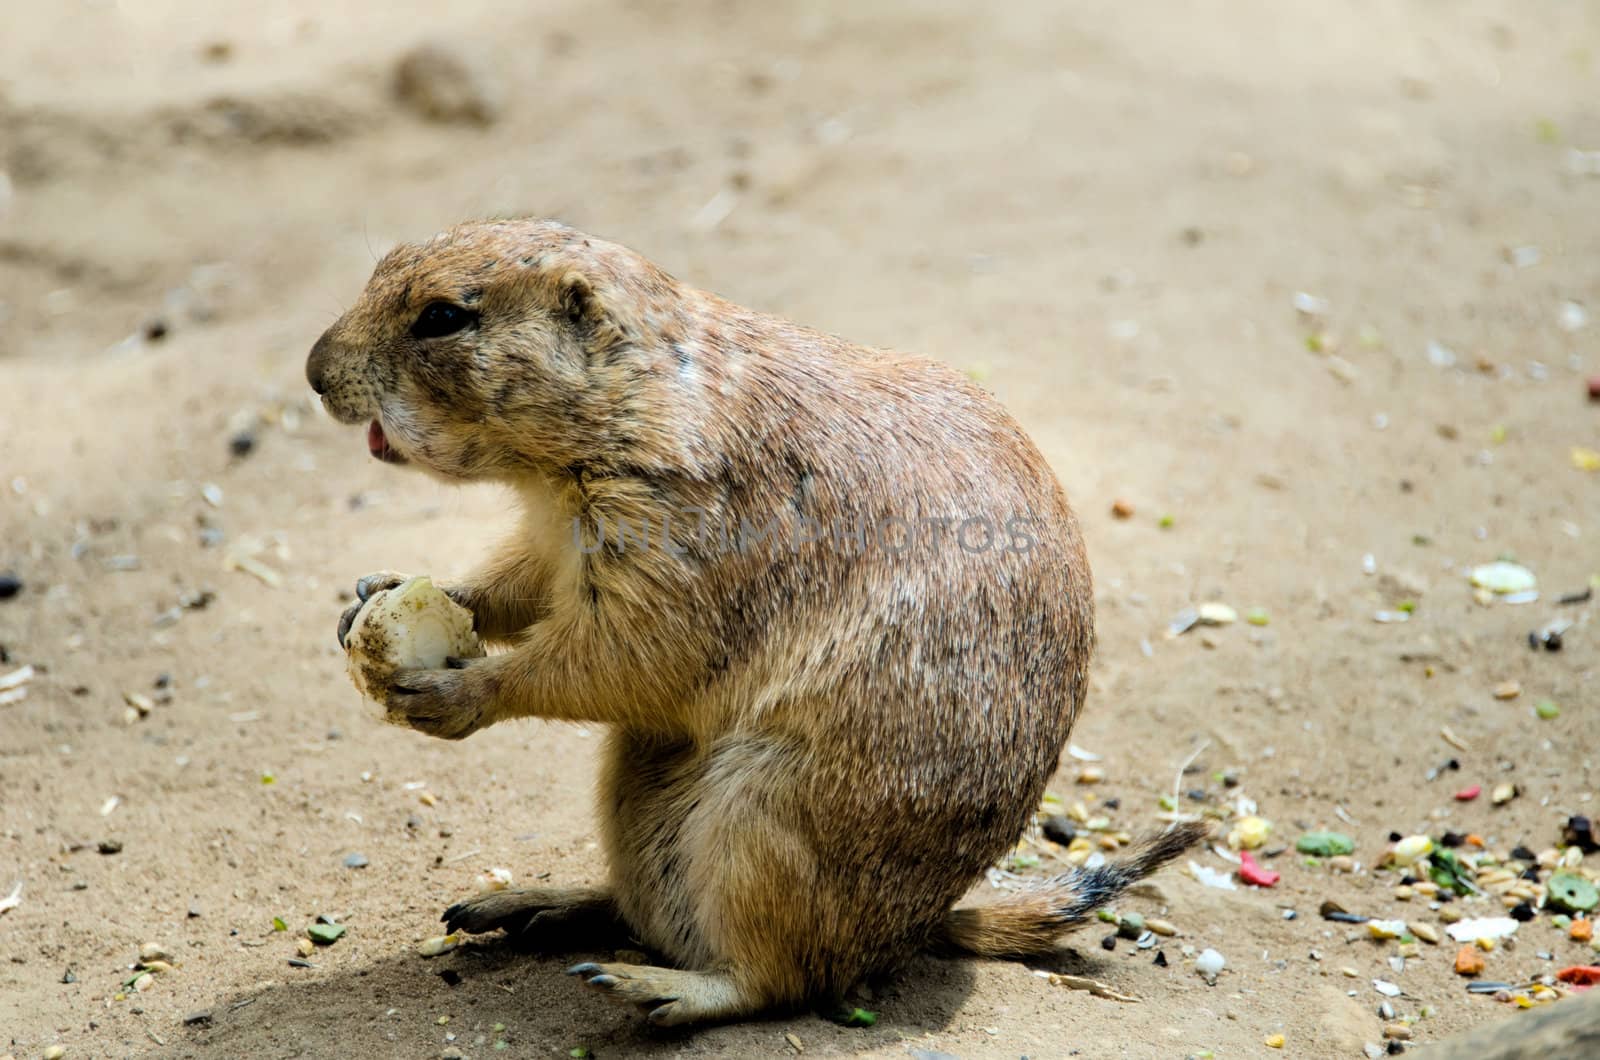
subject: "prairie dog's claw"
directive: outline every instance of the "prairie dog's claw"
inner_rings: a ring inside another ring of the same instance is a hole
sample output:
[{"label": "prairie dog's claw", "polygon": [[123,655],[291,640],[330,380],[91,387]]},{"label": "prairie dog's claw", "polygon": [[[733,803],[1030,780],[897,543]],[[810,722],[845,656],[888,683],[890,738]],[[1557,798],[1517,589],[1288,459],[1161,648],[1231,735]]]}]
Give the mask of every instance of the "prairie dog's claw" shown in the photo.
[{"label": "prairie dog's claw", "polygon": [[406,580],[406,576],[388,571],[370,573],[358,579],[356,585],[356,593],[359,601],[364,603],[373,592],[391,589],[397,586]]},{"label": "prairie dog's claw", "polygon": [[339,620],[337,630],[337,641],[342,650],[346,649],[348,635],[362,606],[374,592],[391,589],[397,586],[405,580],[405,576],[394,572],[384,571],[365,575],[357,580],[355,589],[357,598],[356,602],[345,609]]}]

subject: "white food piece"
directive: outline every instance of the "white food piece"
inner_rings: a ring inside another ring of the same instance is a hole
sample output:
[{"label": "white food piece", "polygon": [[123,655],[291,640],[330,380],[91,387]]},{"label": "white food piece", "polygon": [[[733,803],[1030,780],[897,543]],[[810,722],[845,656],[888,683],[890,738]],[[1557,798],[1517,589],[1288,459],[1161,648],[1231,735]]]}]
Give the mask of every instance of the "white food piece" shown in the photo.
[{"label": "white food piece", "polygon": [[1515,933],[1520,925],[1518,921],[1508,917],[1491,917],[1462,920],[1450,925],[1446,929],[1451,938],[1458,942],[1475,942],[1480,939],[1499,939],[1507,937]]},{"label": "white food piece", "polygon": [[473,628],[473,613],[455,603],[426,576],[415,576],[393,588],[372,593],[358,613],[347,636],[348,671],[354,685],[369,700],[382,703],[384,689],[393,673],[403,669],[443,669],[447,658],[478,658],[486,653]]},{"label": "white food piece", "polygon": [[1191,860],[1187,863],[1191,873],[1199,882],[1208,887],[1224,890],[1238,890],[1229,873],[1224,873]]}]

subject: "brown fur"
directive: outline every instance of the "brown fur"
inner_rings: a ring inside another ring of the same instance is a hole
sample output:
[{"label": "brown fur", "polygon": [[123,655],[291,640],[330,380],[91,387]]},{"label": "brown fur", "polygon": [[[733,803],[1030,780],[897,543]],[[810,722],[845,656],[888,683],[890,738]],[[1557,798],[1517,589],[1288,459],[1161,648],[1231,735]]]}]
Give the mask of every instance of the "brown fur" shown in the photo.
[{"label": "brown fur", "polygon": [[[1064,495],[1036,448],[992,397],[950,368],[921,358],[862,348],[688,289],[633,253],[548,221],[469,223],[384,257],[358,303],[315,344],[306,371],[332,415],[348,424],[378,418],[393,449],[444,479],[509,483],[524,498],[524,525],[482,573],[450,591],[476,613],[481,633],[512,648],[454,669],[397,674],[387,706],[419,731],[455,739],[507,718],[534,716],[611,725],[599,800],[612,880],[606,895],[537,891],[470,901],[446,913],[453,927],[477,931],[572,915],[623,927],[677,968],[583,964],[574,971],[668,1023],[734,1018],[770,1007],[839,996],[861,978],[928,944],[982,954],[1033,952],[1199,837],[1194,828],[1170,833],[1124,867],[1068,875],[991,906],[951,912],[951,905],[1014,843],[1033,812],[1083,700],[1093,637],[1092,588],[1080,533]],[[476,324],[446,338],[413,339],[412,322],[436,300],[477,311]],[[692,508],[711,528],[778,527],[778,539],[727,549],[684,517]],[[652,528],[651,548],[618,548],[620,522]],[[919,518],[953,519],[944,533],[927,527],[902,549],[904,523]],[[986,517],[999,540],[987,550],[975,525],[958,541],[959,521]],[[803,526],[844,529],[840,537],[790,547]],[[867,548],[849,532],[869,527]]]}]

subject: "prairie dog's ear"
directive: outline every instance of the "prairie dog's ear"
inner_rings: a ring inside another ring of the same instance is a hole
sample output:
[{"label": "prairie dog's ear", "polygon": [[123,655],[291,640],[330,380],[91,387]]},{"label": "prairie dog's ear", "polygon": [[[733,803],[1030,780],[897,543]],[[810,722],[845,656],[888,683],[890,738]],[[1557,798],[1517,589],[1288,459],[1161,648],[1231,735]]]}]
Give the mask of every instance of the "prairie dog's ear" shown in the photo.
[{"label": "prairie dog's ear", "polygon": [[606,315],[589,279],[579,271],[569,270],[561,275],[557,288],[560,309],[564,316],[574,325],[597,322]]}]

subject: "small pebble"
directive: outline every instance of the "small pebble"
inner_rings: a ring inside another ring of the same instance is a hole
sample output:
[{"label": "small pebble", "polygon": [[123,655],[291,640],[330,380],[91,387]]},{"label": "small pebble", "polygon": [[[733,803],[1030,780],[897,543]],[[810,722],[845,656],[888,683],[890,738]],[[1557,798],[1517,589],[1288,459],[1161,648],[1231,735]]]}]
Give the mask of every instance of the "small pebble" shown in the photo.
[{"label": "small pebble", "polygon": [[1206,948],[1196,960],[1195,969],[1197,973],[1206,978],[1208,982],[1214,985],[1219,974],[1225,967],[1227,961],[1216,949]]},{"label": "small pebble", "polygon": [[0,600],[10,599],[18,595],[24,587],[21,578],[13,571],[0,572]]},{"label": "small pebble", "polygon": [[231,454],[238,459],[249,455],[256,446],[256,438],[253,432],[246,430],[234,434],[229,441],[229,449]]},{"label": "small pebble", "polygon": [[1283,1049],[1286,1043],[1286,1036],[1280,1033],[1269,1036],[1263,1041],[1267,1047],[1275,1049]]},{"label": "small pebble", "polygon": [[1412,935],[1430,944],[1437,944],[1440,939],[1440,934],[1432,925],[1424,922],[1413,922],[1407,925]]},{"label": "small pebble", "polygon": [[1124,499],[1119,498],[1113,501],[1111,512],[1115,518],[1125,520],[1131,518],[1135,513],[1135,509],[1132,503]]},{"label": "small pebble", "polygon": [[114,855],[120,853],[123,849],[123,842],[117,839],[103,839],[98,842],[97,847],[98,852],[103,855]]},{"label": "small pebble", "polygon": [[357,852],[347,855],[343,860],[344,867],[351,869],[360,869],[369,866],[369,859],[363,854]]},{"label": "small pebble", "polygon": [[1373,979],[1372,984],[1375,990],[1386,997],[1398,997],[1402,992],[1401,988],[1397,985],[1391,982],[1379,979]]},{"label": "small pebble", "polygon": [[146,942],[139,948],[139,958],[141,963],[147,963],[152,961],[169,959],[170,953],[158,942]]},{"label": "small pebble", "polygon": [[315,947],[313,942],[308,938],[301,938],[296,941],[296,951],[301,958],[311,957]]},{"label": "small pebble", "polygon": [[42,1053],[43,1060],[59,1060],[66,1055],[66,1050],[64,1046],[56,1044],[48,1047]]},{"label": "small pebble", "polygon": [[1382,1030],[1384,1038],[1399,1041],[1410,1041],[1413,1035],[1412,1029],[1404,1023],[1386,1023]]},{"label": "small pebble", "polygon": [[1077,831],[1076,826],[1070,818],[1060,814],[1047,817],[1042,823],[1042,830],[1045,837],[1053,842],[1063,846],[1070,845],[1076,837]]},{"label": "small pebble", "polygon": [[1146,931],[1146,923],[1143,917],[1137,913],[1127,913],[1120,917],[1118,923],[1118,935],[1123,938],[1136,941]]},{"label": "small pebble", "polygon": [[184,1025],[191,1026],[210,1024],[213,1018],[212,1010],[206,1009],[192,1012],[184,1016],[182,1021]]},{"label": "small pebble", "polygon": [[1517,681],[1511,680],[1496,685],[1493,689],[1493,694],[1496,699],[1505,700],[1513,699],[1519,696],[1522,690],[1520,685]]},{"label": "small pebble", "polygon": [[1504,782],[1494,787],[1491,796],[1492,804],[1499,805],[1506,804],[1517,796],[1518,792],[1517,784],[1510,782]]}]

